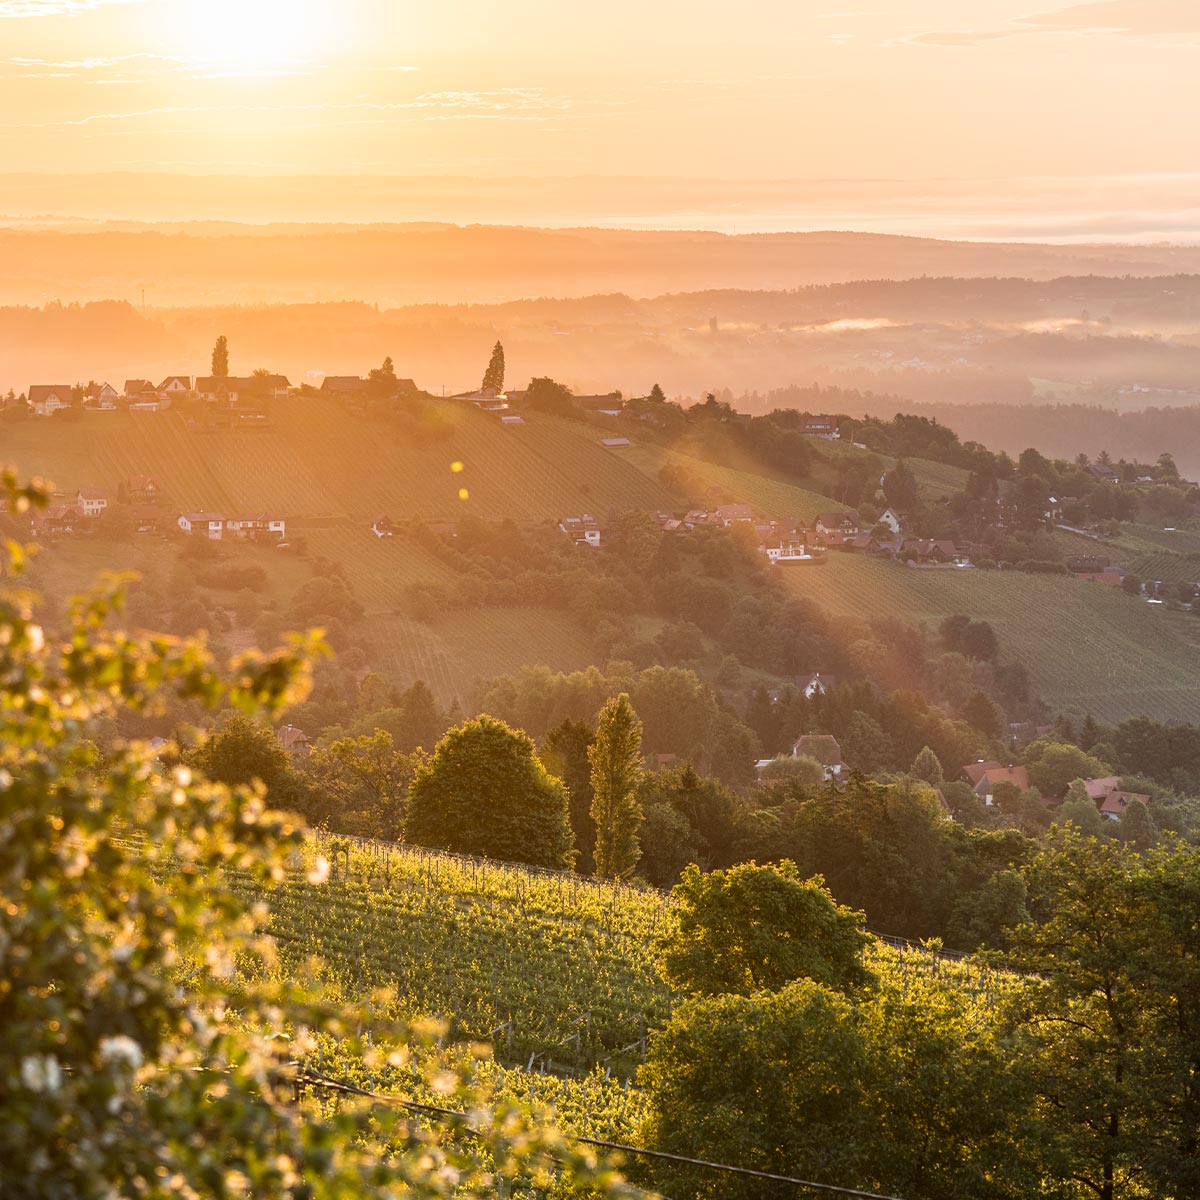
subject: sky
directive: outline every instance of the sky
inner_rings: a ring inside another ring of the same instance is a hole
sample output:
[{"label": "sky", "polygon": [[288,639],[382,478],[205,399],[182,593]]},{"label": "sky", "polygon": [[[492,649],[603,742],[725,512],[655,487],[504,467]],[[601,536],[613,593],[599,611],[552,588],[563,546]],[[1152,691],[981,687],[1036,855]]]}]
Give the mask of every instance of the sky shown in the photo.
[{"label": "sky", "polygon": [[1170,207],[1193,189],[1200,92],[1195,66],[1200,43],[1200,0],[1112,0],[1067,6],[1044,0],[617,0],[590,5],[550,0],[132,0],[0,0],[0,153],[5,172],[155,171],[289,175],[650,176],[721,180],[932,181],[1076,180],[1119,179],[1131,202]]}]

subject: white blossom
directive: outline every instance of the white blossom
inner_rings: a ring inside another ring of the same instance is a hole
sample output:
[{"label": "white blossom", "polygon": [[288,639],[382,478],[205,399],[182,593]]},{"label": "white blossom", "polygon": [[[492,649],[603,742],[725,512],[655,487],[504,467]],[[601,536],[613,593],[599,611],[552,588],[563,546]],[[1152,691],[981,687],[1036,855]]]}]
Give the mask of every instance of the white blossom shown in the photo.
[{"label": "white blossom", "polygon": [[21,1065],[21,1080],[28,1089],[39,1092],[56,1092],[61,1085],[62,1073],[57,1059],[52,1055],[31,1055],[24,1058]]},{"label": "white blossom", "polygon": [[102,1062],[112,1065],[119,1065],[135,1071],[141,1065],[144,1057],[141,1046],[131,1037],[124,1034],[102,1039],[99,1045],[99,1054]]}]

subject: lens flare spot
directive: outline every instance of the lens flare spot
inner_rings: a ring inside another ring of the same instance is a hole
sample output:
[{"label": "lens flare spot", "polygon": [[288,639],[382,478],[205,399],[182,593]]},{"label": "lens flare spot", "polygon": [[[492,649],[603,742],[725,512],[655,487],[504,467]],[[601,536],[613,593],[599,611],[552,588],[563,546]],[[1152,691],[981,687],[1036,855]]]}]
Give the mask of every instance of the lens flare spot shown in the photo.
[{"label": "lens flare spot", "polygon": [[465,488],[461,488],[458,494],[460,500],[465,501],[469,499],[469,491]]},{"label": "lens flare spot", "polygon": [[450,469],[454,473],[461,473],[464,469],[464,463],[459,461],[452,462]]}]

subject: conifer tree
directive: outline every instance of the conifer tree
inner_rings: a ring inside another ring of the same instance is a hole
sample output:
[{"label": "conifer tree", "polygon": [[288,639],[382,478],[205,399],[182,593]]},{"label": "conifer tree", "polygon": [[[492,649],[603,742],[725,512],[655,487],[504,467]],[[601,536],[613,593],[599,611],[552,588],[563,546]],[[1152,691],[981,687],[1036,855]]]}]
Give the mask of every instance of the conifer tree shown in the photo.
[{"label": "conifer tree", "polygon": [[228,345],[227,336],[222,335],[217,338],[212,354],[212,374],[215,379],[228,379],[229,369]]},{"label": "conifer tree", "polygon": [[944,771],[936,753],[927,745],[919,752],[910,769],[911,775],[933,786],[940,786],[944,781]]},{"label": "conifer tree", "polygon": [[642,776],[641,747],[642,725],[632,707],[628,694],[623,693],[606,703],[600,714],[594,742],[588,749],[593,795],[592,810],[596,836],[594,854],[595,873],[602,878],[623,879],[631,874],[641,855],[638,833],[644,816],[636,794]]},{"label": "conifer tree", "polygon": [[482,382],[482,390],[487,391],[502,392],[504,388],[505,372],[505,356],[502,344],[498,340],[493,349],[489,363]]}]

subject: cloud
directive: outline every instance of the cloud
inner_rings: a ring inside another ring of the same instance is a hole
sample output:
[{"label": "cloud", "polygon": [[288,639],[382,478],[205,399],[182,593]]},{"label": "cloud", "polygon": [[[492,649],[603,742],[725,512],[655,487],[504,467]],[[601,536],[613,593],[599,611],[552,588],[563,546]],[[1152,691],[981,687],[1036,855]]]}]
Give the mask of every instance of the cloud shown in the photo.
[{"label": "cloud", "polygon": [[1061,34],[1124,36],[1164,36],[1200,33],[1200,4],[1195,0],[1096,0],[1044,13],[1016,18],[1000,28],[984,30],[935,31],[918,35],[910,40],[923,44],[956,47],[974,46],[1000,39],[1024,35],[1056,33]]},{"label": "cloud", "polygon": [[541,88],[504,88],[485,91],[451,91],[423,93],[411,100],[390,102],[366,100],[293,104],[255,104],[181,105],[112,112],[94,112],[81,117],[46,122],[6,124],[0,127],[11,130],[79,127],[105,123],[133,122],[163,116],[227,113],[362,113],[366,115],[357,119],[342,119],[342,124],[375,123],[403,114],[430,120],[484,119],[488,120],[547,121],[564,117],[573,106],[566,98],[546,96]]},{"label": "cloud", "polygon": [[63,16],[71,16],[111,4],[144,2],[141,0],[0,0],[0,19],[16,19]]}]

